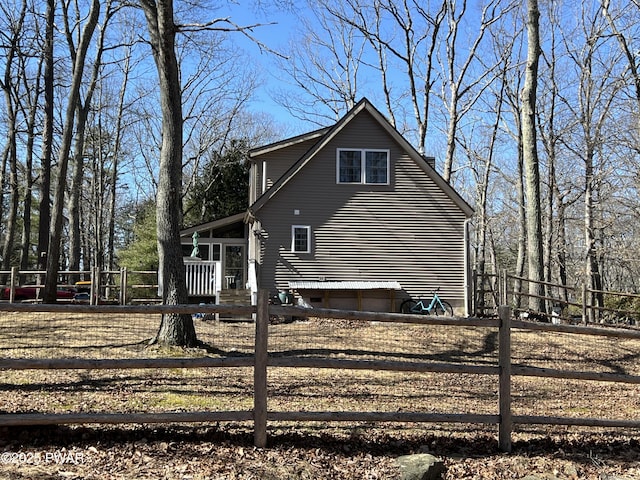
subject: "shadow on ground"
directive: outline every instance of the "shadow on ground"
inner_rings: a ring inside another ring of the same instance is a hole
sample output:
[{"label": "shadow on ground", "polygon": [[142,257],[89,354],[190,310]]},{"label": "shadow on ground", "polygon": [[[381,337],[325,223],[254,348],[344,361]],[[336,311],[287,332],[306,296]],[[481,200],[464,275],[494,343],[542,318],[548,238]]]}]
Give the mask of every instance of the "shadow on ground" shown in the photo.
[{"label": "shadow on ground", "polygon": [[[438,456],[479,458],[507,455],[499,451],[495,433],[481,427],[458,425],[419,431],[415,428],[404,430],[396,425],[389,425],[388,431],[383,427],[363,423],[348,428],[341,426],[334,428],[319,424],[299,426],[286,425],[270,427],[268,449],[279,450],[296,449],[321,450],[327,455],[363,454],[392,457],[414,453],[431,453]],[[179,448],[201,444],[222,445],[243,450],[253,450],[253,434],[250,427],[231,425],[212,425],[202,426],[162,425],[133,427],[107,426],[83,427],[53,426],[0,427],[0,451],[13,451],[33,449],[88,448],[99,443],[103,448],[115,448],[141,444],[149,446],[171,444]],[[585,430],[580,433],[550,432],[540,429],[514,435],[523,438],[513,442],[512,456],[536,456],[559,457],[577,463],[640,462],[640,442],[634,433],[598,432]]]}]

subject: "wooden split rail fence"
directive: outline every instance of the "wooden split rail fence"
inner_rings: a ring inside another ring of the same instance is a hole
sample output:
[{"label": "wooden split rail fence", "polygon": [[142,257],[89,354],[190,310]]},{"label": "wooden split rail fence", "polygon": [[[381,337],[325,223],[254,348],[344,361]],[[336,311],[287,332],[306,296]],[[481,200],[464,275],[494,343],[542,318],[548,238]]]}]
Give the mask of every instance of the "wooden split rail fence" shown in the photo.
[{"label": "wooden split rail fence", "polygon": [[[640,421],[596,418],[580,418],[555,416],[513,415],[512,408],[512,376],[573,379],[640,384],[640,376],[531,367],[512,365],[511,334],[515,329],[538,330],[585,335],[601,335],[640,339],[640,333],[635,331],[603,329],[579,326],[542,324],[512,320],[509,307],[501,307],[497,318],[458,318],[301,308],[269,305],[267,292],[260,291],[257,306],[248,307],[216,305],[145,306],[85,305],[0,305],[0,316],[15,312],[74,312],[89,315],[116,313],[191,313],[244,315],[255,319],[255,343],[253,355],[243,356],[182,358],[87,359],[69,358],[47,359],[25,358],[0,358],[0,370],[97,369],[129,369],[243,367],[253,367],[253,408],[248,410],[150,413],[0,413],[0,426],[75,424],[230,422],[253,421],[255,446],[267,446],[267,426],[270,421],[377,422],[419,422],[487,424],[497,426],[500,450],[510,452],[514,424],[570,425],[639,428]],[[439,413],[396,411],[277,411],[269,408],[268,369],[274,367],[402,371],[407,372],[433,372],[451,374],[494,375],[499,385],[494,414],[465,413]],[[492,328],[497,330],[499,351],[495,365],[413,360],[408,361],[363,360],[332,358],[270,356],[268,348],[270,317],[274,315],[409,324]]]},{"label": "wooden split rail fence", "polygon": [[[480,275],[474,271],[472,277],[472,304],[469,310],[480,317],[497,311],[498,305],[508,305],[521,311],[527,311],[529,298],[539,298],[547,304],[547,311],[537,313],[585,324],[629,322],[631,320],[640,325],[640,311],[629,308],[617,308],[616,303],[628,304],[639,301],[640,295],[636,293],[589,289],[585,284],[574,287],[551,282],[535,281],[528,278],[509,274],[505,269],[496,274],[488,274]],[[542,295],[535,295],[528,292],[529,283],[539,284],[546,293]],[[599,304],[595,300],[596,296],[613,299],[612,305],[607,306]]]}]

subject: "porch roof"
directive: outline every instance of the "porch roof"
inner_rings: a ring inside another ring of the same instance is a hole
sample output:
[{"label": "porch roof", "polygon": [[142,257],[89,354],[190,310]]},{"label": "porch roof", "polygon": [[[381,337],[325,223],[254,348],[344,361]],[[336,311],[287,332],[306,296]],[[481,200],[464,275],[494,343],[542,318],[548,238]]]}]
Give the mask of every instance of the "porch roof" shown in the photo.
[{"label": "porch roof", "polygon": [[376,289],[401,290],[402,288],[399,282],[395,281],[289,281],[288,284],[290,289],[297,290],[371,290]]},{"label": "porch roof", "polygon": [[243,212],[234,215],[191,227],[181,230],[180,234],[182,238],[183,237],[189,236],[197,231],[213,230],[231,225],[235,223],[244,223],[244,218],[247,212]]}]

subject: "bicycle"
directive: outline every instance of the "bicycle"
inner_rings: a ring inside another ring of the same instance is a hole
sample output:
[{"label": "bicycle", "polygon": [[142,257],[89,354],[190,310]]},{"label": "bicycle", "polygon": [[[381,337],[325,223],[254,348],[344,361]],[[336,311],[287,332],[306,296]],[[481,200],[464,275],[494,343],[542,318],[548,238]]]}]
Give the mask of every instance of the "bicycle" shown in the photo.
[{"label": "bicycle", "polygon": [[444,315],[453,316],[453,308],[449,303],[441,299],[437,293],[440,289],[439,287],[432,292],[432,299],[419,299],[417,300],[409,298],[402,303],[400,309],[401,313],[410,314],[437,315]]}]

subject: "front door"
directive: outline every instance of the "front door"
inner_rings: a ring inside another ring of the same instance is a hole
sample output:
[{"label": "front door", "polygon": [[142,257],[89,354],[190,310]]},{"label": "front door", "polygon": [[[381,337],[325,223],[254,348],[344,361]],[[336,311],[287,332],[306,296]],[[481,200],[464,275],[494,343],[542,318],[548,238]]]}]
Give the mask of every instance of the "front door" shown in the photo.
[{"label": "front door", "polygon": [[244,269],[245,261],[245,245],[225,245],[224,249],[224,288],[229,289],[245,289],[245,273]]}]

